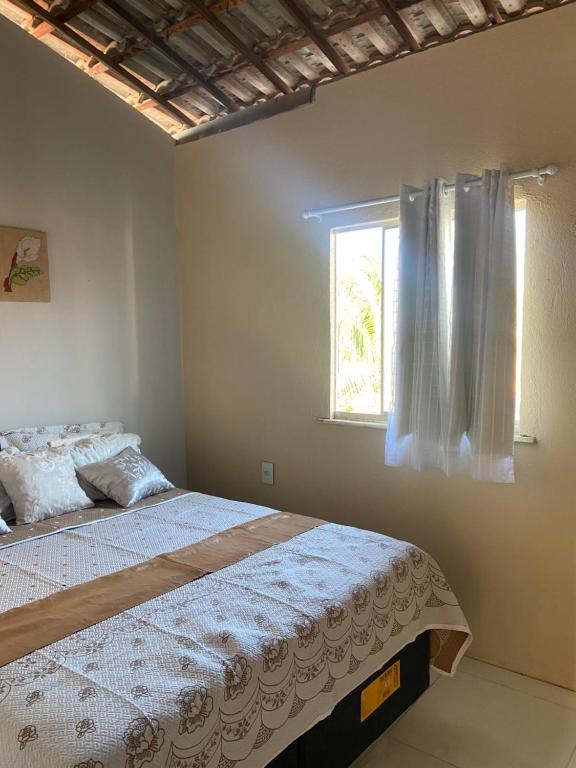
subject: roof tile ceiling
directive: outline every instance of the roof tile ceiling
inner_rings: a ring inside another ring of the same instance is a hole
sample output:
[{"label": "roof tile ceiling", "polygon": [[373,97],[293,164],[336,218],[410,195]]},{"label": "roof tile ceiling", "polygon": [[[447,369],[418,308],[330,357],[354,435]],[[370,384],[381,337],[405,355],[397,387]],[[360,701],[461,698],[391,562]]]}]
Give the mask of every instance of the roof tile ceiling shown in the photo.
[{"label": "roof tile ceiling", "polygon": [[310,88],[538,12],[548,10],[574,0],[212,0],[95,0],[0,0],[0,12],[97,80],[177,139],[189,128],[220,119],[259,103],[283,99],[288,94]]}]

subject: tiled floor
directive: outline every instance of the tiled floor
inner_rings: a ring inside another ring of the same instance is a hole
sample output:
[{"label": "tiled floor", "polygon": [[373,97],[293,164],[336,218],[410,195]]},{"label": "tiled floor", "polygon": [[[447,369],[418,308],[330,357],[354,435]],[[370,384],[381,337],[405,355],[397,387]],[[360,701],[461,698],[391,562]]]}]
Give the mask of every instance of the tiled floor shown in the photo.
[{"label": "tiled floor", "polygon": [[576,768],[576,693],[468,659],[464,659],[455,678],[436,677],[429,690],[368,750],[354,764],[354,768],[499,768]]}]

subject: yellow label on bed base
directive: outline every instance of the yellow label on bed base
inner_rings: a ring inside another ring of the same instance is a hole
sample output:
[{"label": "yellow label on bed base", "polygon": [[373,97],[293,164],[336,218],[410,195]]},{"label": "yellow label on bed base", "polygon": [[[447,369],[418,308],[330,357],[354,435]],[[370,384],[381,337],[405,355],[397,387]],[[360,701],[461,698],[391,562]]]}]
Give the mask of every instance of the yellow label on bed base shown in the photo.
[{"label": "yellow label on bed base", "polygon": [[394,692],[400,688],[400,661],[398,660],[380,675],[361,692],[361,723],[367,718],[391,696]]}]

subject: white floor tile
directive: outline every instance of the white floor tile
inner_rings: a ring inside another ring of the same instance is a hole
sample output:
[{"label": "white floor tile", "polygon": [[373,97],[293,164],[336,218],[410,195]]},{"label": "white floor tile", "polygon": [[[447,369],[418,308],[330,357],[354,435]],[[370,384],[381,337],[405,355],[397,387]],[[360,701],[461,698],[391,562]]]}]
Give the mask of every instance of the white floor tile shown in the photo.
[{"label": "white floor tile", "polygon": [[388,738],[384,735],[375,744],[353,763],[352,768],[453,768],[449,764],[409,746]]},{"label": "white floor tile", "polygon": [[424,694],[412,709],[388,731],[390,737],[461,768],[566,768],[576,744],[576,712],[569,709],[469,674],[459,674],[454,679],[442,678]]},{"label": "white floor tile", "polygon": [[464,658],[459,668],[459,672],[470,674],[533,696],[576,710],[576,692],[536,680],[526,676],[503,669],[472,659]]}]

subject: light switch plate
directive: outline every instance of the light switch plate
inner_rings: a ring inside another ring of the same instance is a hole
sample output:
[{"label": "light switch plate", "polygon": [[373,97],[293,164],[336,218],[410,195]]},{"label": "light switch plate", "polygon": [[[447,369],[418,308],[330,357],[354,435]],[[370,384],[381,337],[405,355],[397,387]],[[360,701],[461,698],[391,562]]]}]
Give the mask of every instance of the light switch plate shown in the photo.
[{"label": "light switch plate", "polygon": [[274,485],[274,464],[271,462],[261,462],[261,483],[268,485]]}]

